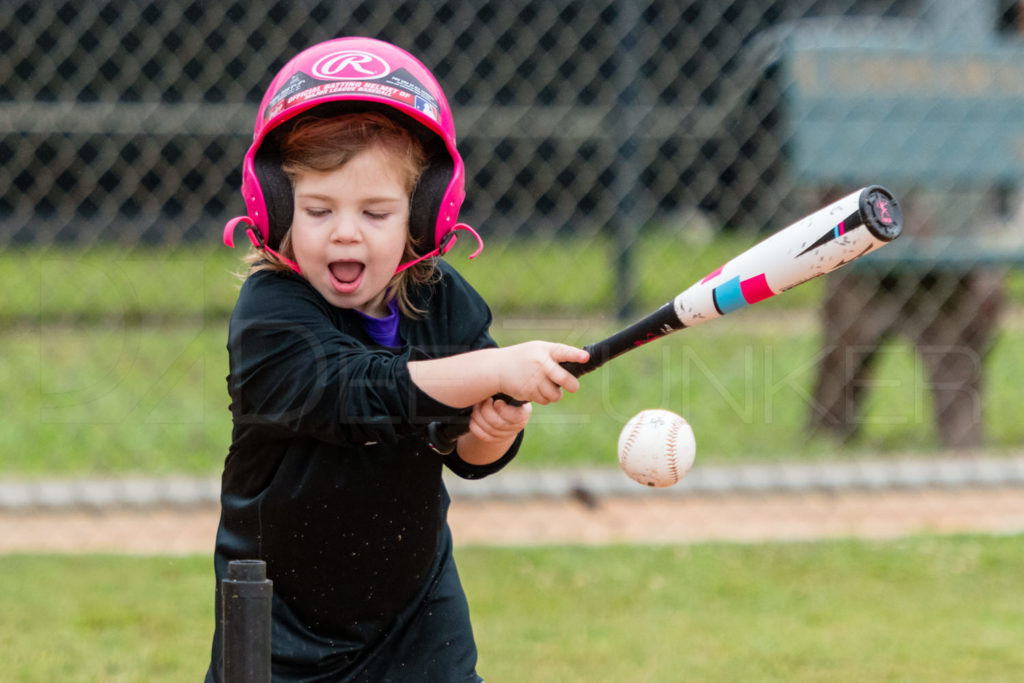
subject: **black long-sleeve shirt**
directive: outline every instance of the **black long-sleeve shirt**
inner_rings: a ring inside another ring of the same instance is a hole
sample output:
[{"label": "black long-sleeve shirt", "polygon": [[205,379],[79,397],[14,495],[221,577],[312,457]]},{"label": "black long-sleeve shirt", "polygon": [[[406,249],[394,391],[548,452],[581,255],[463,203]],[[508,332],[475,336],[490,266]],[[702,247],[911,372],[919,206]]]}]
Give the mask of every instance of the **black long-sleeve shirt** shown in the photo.
[{"label": "black long-sleeve shirt", "polygon": [[[475,648],[454,563],[446,517],[449,499],[440,475],[444,464],[461,476],[475,478],[497,471],[515,455],[520,439],[499,462],[481,467],[435,453],[425,442],[425,428],[430,421],[464,419],[469,412],[439,403],[416,387],[408,374],[408,361],[449,355],[496,345],[488,332],[491,314],[483,300],[451,267],[441,261],[441,281],[417,291],[416,302],[429,312],[418,319],[401,318],[399,329],[404,346],[395,350],[375,345],[356,312],[331,306],[298,274],[262,271],[252,274],[243,285],[229,327],[230,373],[227,378],[233,418],[232,442],[225,462],[215,560],[217,578],[223,578],[231,559],[264,559],[274,584],[273,647],[275,680],[368,680],[386,675],[392,680],[421,680],[430,666],[446,667],[446,656],[475,661]],[[454,602],[453,618],[424,627],[422,613],[446,612],[426,607]],[[217,630],[209,680],[219,680],[220,634]],[[393,673],[398,660],[407,677]]]}]

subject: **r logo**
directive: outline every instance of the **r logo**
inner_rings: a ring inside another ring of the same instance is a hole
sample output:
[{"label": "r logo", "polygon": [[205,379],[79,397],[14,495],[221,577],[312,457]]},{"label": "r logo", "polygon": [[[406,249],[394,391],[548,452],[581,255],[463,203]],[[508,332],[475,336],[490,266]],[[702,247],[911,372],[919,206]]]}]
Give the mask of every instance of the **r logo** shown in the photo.
[{"label": "r logo", "polygon": [[378,79],[388,75],[391,70],[389,65],[382,59],[370,53],[352,50],[348,50],[329,54],[317,61],[312,68],[312,75],[319,79],[328,80],[355,80]]},{"label": "r logo", "polygon": [[876,204],[879,214],[879,218],[884,224],[888,225],[894,223],[890,211],[889,203],[883,200],[876,200]]}]

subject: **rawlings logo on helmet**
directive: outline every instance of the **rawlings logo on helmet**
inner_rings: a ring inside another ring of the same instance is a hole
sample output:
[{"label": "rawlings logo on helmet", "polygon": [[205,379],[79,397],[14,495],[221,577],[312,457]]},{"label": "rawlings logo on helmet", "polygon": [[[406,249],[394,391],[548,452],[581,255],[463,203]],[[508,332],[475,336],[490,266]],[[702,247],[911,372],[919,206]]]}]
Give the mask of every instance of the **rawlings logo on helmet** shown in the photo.
[{"label": "rawlings logo on helmet", "polygon": [[352,50],[345,50],[327,55],[316,62],[312,68],[312,74],[319,79],[328,80],[354,80],[377,79],[387,76],[391,71],[390,65],[378,56],[367,52]]}]

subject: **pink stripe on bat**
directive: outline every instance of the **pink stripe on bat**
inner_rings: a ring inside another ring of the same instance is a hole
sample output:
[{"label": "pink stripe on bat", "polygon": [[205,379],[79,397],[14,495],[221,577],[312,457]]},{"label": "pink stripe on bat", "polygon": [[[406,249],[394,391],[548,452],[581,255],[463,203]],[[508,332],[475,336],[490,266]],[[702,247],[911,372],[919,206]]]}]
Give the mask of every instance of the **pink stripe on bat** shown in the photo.
[{"label": "pink stripe on bat", "polygon": [[753,304],[776,295],[768,286],[765,275],[761,274],[753,278],[741,281],[740,286],[744,300],[749,304]]},{"label": "pink stripe on bat", "polygon": [[724,267],[724,263],[723,265],[719,267],[710,273],[701,280],[701,284],[705,283],[714,278],[718,276],[722,271]]}]

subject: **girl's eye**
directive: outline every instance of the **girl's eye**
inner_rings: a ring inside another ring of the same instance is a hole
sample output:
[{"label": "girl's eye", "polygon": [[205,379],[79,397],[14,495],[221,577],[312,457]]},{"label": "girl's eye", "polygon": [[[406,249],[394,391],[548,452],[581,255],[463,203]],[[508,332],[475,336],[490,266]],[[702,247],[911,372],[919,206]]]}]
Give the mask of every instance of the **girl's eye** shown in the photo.
[{"label": "girl's eye", "polygon": [[329,210],[325,209],[313,208],[308,208],[304,211],[311,217],[315,218],[319,218],[328,215]]},{"label": "girl's eye", "polygon": [[378,212],[366,211],[365,214],[370,218],[376,220],[382,220],[387,218],[391,214],[384,212]]}]

